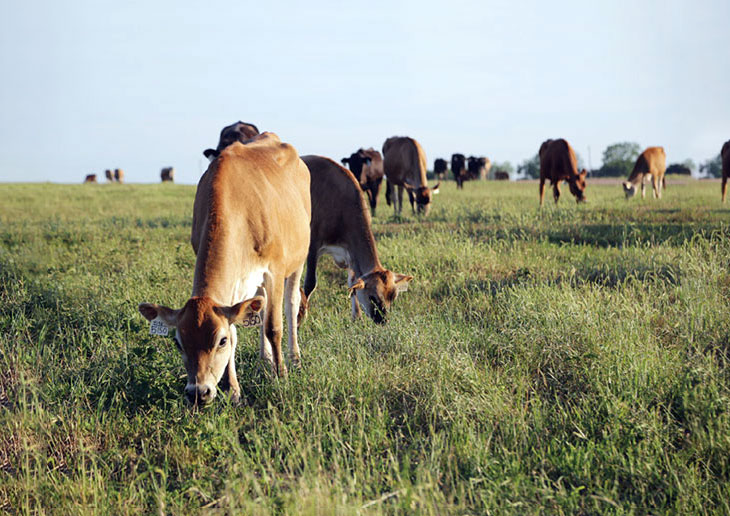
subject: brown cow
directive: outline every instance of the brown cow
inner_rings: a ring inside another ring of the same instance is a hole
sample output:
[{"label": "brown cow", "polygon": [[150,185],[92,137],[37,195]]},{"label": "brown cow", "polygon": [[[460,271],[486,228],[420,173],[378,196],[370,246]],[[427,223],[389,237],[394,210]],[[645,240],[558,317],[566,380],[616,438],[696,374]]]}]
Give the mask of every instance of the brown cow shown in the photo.
[{"label": "brown cow", "polygon": [[494,179],[497,180],[509,180],[510,178],[509,174],[507,171],[501,170],[497,170],[494,174]]},{"label": "brown cow", "polygon": [[366,163],[362,170],[360,178],[360,185],[367,195],[370,203],[372,215],[374,216],[377,205],[377,201],[381,185],[384,175],[383,159],[381,153],[371,147],[367,149],[360,149],[360,153],[370,160]]},{"label": "brown cow", "polygon": [[722,183],[721,187],[722,201],[724,203],[726,199],[727,187],[727,182],[730,175],[730,139],[723,145],[721,152],[722,164]]},{"label": "brown cow", "polygon": [[577,170],[577,162],[574,151],[567,141],[563,139],[547,139],[541,146],[539,150],[540,166],[540,182],[539,186],[540,206],[544,205],[545,181],[549,179],[553,189],[554,198],[556,205],[560,196],[560,182],[564,180],[568,182],[570,191],[576,198],[576,202],[584,202],[585,198],[586,178],[587,172],[584,168],[579,174]]},{"label": "brown cow", "polygon": [[434,175],[440,180],[445,179],[448,168],[448,162],[441,158],[437,158],[434,162]]},{"label": "brown cow", "polygon": [[122,169],[118,168],[114,170],[114,178],[115,182],[119,183],[123,183],[124,181],[124,173]]},{"label": "brown cow", "polygon": [[108,182],[114,182],[114,174],[111,169],[106,169],[105,172],[105,176]]},{"label": "brown cow", "polygon": [[85,176],[84,184],[85,183],[97,183],[97,175],[95,174],[89,174]]},{"label": "brown cow", "polygon": [[627,181],[622,182],[623,189],[627,200],[635,195],[638,186],[641,185],[641,191],[642,199],[645,198],[645,180],[651,178],[653,189],[654,197],[660,199],[662,195],[662,188],[666,187],[665,181],[666,159],[666,155],[663,147],[649,147],[638,157],[634,167]]},{"label": "brown cow", "polygon": [[295,317],[300,303],[299,284],[309,244],[311,207],[310,202],[309,171],[292,146],[281,142],[274,133],[264,133],[245,145],[236,142],[224,149],[200,179],[194,202],[191,242],[197,256],[191,297],[182,308],[177,310],[153,304],[142,303],[138,309],[146,319],[177,328],[175,339],[182,354],[188,380],[184,394],[190,403],[207,403],[215,397],[217,384],[223,379],[236,401],[241,394],[235,371],[235,352],[237,337],[234,324],[257,325],[256,312],[264,308],[263,326],[260,333],[260,354],[277,374],[285,376],[287,371],[282,352],[282,301],[287,315],[290,364],[297,366],[300,360]]},{"label": "brown cow", "polygon": [[433,195],[438,193],[440,182],[432,189],[428,187],[426,175],[426,156],[420,144],[414,139],[407,137],[391,137],[386,140],[383,145],[384,170],[387,181],[386,188],[386,201],[389,205],[392,199],[396,216],[402,212],[403,188],[407,190],[412,209],[415,214],[414,201],[415,200],[419,214],[428,215]]},{"label": "brown cow", "polygon": [[161,169],[160,178],[161,176],[161,182],[174,182],[174,176],[175,172],[174,167],[165,167]]},{"label": "brown cow", "polygon": [[352,304],[352,319],[359,317],[361,304],[367,316],[377,323],[385,323],[388,310],[400,291],[406,290],[412,276],[394,273],[384,268],[380,262],[371,228],[370,216],[362,196],[362,192],[353,174],[326,157],[309,155],[302,157],[311,174],[310,186],[312,207],[311,234],[307,262],[307,270],[304,283],[304,296],[300,313],[302,320],[306,312],[306,303],[316,287],[316,271],[319,255],[330,254],[339,267],[348,269],[348,282]]},{"label": "brown cow", "polygon": [[253,124],[240,121],[225,127],[221,131],[218,145],[216,149],[207,149],[202,153],[211,161],[217,157],[221,151],[234,142],[246,143],[249,140],[260,134],[258,128]]}]

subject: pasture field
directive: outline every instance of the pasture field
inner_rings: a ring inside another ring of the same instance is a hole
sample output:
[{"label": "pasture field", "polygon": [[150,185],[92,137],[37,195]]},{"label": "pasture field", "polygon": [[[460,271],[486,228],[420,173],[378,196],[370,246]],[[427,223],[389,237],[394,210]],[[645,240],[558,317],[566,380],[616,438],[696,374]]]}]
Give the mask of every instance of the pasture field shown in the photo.
[{"label": "pasture field", "polygon": [[283,381],[268,381],[259,368],[256,329],[239,330],[238,371],[244,404],[237,408],[220,397],[207,409],[193,413],[183,405],[184,369],[170,338],[152,337],[136,306],[145,300],[180,307],[190,294],[194,257],[189,242],[194,186],[0,184],[0,511],[43,514],[269,514],[729,514],[730,503],[730,210],[720,204],[719,182],[670,183],[663,200],[624,200],[620,184],[587,184],[588,204],[577,206],[564,186],[561,204],[555,208],[548,191],[545,208],[538,210],[537,183],[469,183],[458,193],[453,182],[444,185],[427,220],[420,222],[404,207],[404,217],[396,220],[382,198],[373,226],[384,266],[415,277],[408,292],[399,295],[387,326],[350,320],[344,272],[323,256],[308,318],[300,331],[304,368]]}]

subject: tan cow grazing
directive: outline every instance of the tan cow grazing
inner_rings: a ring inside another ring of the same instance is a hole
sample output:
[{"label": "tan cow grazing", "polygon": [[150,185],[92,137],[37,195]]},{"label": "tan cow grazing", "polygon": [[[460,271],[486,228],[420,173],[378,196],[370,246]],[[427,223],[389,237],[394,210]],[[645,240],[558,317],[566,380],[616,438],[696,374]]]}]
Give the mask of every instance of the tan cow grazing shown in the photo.
[{"label": "tan cow grazing", "polygon": [[316,269],[319,256],[329,253],[339,267],[348,269],[348,285],[351,298],[353,319],[360,317],[360,306],[373,321],[380,324],[385,323],[388,311],[399,292],[405,291],[413,277],[392,272],[384,268],[380,262],[371,228],[370,214],[362,196],[362,192],[353,174],[328,158],[310,155],[301,157],[311,173],[311,183],[310,187],[312,207],[311,232],[301,314],[302,320],[306,312],[306,303],[316,287]]},{"label": "tan cow grazing", "polygon": [[160,178],[161,176],[161,182],[174,182],[174,176],[175,172],[174,167],[165,167],[161,169]]},{"label": "tan cow grazing", "polygon": [[370,160],[364,164],[360,178],[360,183],[361,187],[368,197],[373,217],[377,206],[377,201],[381,185],[384,175],[384,170],[383,159],[381,153],[371,147],[367,149],[360,149],[360,153]]},{"label": "tan cow grazing", "polygon": [[419,214],[428,215],[433,195],[438,193],[440,182],[432,189],[428,187],[426,173],[426,155],[419,143],[414,139],[407,137],[392,137],[387,139],[383,145],[384,172],[387,180],[386,187],[386,202],[390,205],[392,198],[395,214],[399,216],[402,211],[403,189],[407,190],[412,209],[415,214],[414,199]]},{"label": "tan cow grazing", "polygon": [[97,183],[97,175],[95,174],[89,174],[85,176],[84,183]]},{"label": "tan cow grazing", "polygon": [[642,199],[645,198],[645,180],[651,178],[653,189],[654,197],[660,199],[662,195],[662,188],[665,188],[666,155],[663,147],[648,147],[638,158],[632,172],[627,180],[622,183],[623,189],[627,200],[635,195],[638,185],[641,184],[641,191]]},{"label": "tan cow grazing", "polygon": [[240,397],[240,388],[235,374],[236,323],[251,325],[256,312],[264,308],[263,326],[260,333],[260,355],[280,377],[288,374],[282,352],[282,301],[287,315],[290,365],[300,366],[300,354],[297,339],[296,316],[300,301],[299,284],[309,244],[311,207],[309,171],[292,146],[284,143],[273,133],[263,133],[245,145],[235,142],[222,151],[201,178],[195,195],[191,242],[197,257],[194,274],[192,296],[183,307],[177,310],[144,302],[138,309],[150,322],[158,318],[168,326],[177,328],[176,338],[187,372],[186,398],[193,403],[208,403],[216,396],[216,384],[223,379],[223,387],[229,386],[234,401]]},{"label": "tan cow grazing", "polygon": [[105,172],[105,176],[108,182],[114,182],[114,176],[113,172],[109,169],[106,169]]},{"label": "tan cow grazing", "polygon": [[554,198],[556,205],[560,196],[560,181],[567,181],[571,192],[576,198],[576,202],[584,202],[585,198],[586,178],[587,172],[584,168],[579,174],[577,168],[577,161],[574,151],[567,141],[563,139],[547,139],[541,146],[539,150],[540,166],[540,182],[539,186],[540,206],[544,205],[545,183],[549,178],[553,191]]},{"label": "tan cow grazing", "polygon": [[730,139],[724,143],[721,151],[722,167],[722,183],[721,188],[722,200],[723,204],[726,201],[727,185],[728,178],[730,177]]},{"label": "tan cow grazing", "polygon": [[123,183],[124,181],[124,173],[122,169],[118,168],[114,170],[114,178],[115,182],[119,183]]}]

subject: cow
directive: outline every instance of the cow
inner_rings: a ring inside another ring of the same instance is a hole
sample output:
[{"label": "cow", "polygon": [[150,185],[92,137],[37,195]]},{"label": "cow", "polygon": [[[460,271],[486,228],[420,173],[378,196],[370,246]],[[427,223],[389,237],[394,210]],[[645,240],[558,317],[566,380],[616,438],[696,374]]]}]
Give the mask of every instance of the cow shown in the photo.
[{"label": "cow", "polygon": [[114,178],[115,182],[119,183],[123,183],[124,181],[124,173],[122,169],[118,168],[114,170]]},{"label": "cow", "polygon": [[218,144],[216,149],[207,149],[203,151],[204,156],[211,161],[216,158],[221,151],[234,142],[246,143],[249,140],[260,134],[258,128],[253,124],[240,121],[225,127],[221,131]]},{"label": "cow", "polygon": [[84,183],[97,183],[97,175],[95,174],[89,174],[85,176]]},{"label": "cow", "polygon": [[165,167],[161,169],[160,178],[161,176],[161,182],[174,182],[174,176],[175,172],[174,167]]},{"label": "cow", "polygon": [[407,137],[391,137],[385,141],[382,148],[384,163],[384,170],[387,181],[386,186],[386,201],[389,205],[392,199],[396,216],[402,213],[403,189],[407,190],[412,210],[415,214],[414,199],[419,214],[428,215],[433,195],[438,193],[440,182],[433,188],[428,188],[426,173],[426,156],[420,144],[414,139]]},{"label": "cow", "polygon": [[176,328],[175,339],[187,372],[186,399],[191,404],[207,404],[215,398],[217,384],[224,379],[222,387],[230,389],[232,401],[240,400],[240,389],[235,372],[236,324],[257,325],[257,312],[263,310],[263,325],[260,332],[260,354],[275,375],[282,377],[288,375],[281,348],[282,334],[282,301],[286,310],[290,365],[300,367],[300,358],[295,317],[300,303],[299,284],[309,244],[311,208],[309,171],[292,146],[284,143],[273,133],[264,133],[245,144],[235,142],[221,151],[200,179],[195,196],[191,240],[196,257],[192,295],[181,309],[173,309],[150,303],[139,304],[139,311],[146,319]]},{"label": "cow", "polygon": [[574,151],[568,142],[563,139],[549,139],[542,143],[539,150],[540,166],[540,182],[539,186],[540,206],[544,205],[545,181],[549,179],[552,186],[555,203],[557,204],[560,196],[560,182],[564,180],[568,182],[570,191],[576,198],[576,202],[585,202],[586,176],[588,172],[584,169],[579,173],[577,169],[577,161]]},{"label": "cow", "polygon": [[507,171],[501,170],[497,170],[494,174],[494,179],[497,180],[509,180],[510,178],[509,174]]},{"label": "cow", "polygon": [[106,169],[105,172],[105,176],[108,182],[113,182],[115,181],[114,177],[114,173],[110,169]]},{"label": "cow", "polygon": [[649,147],[640,154],[628,179],[621,184],[627,200],[634,196],[640,183],[642,199],[645,198],[645,180],[651,179],[653,188],[654,198],[660,199],[662,195],[662,188],[665,188],[666,154],[663,147]]},{"label": "cow", "polygon": [[727,186],[727,182],[730,175],[730,139],[723,144],[721,151],[722,165],[722,183],[721,187],[722,201],[724,204],[726,200]]},{"label": "cow", "polygon": [[466,167],[466,157],[462,154],[457,153],[452,155],[451,160],[451,169],[455,180],[457,184],[457,189],[463,189],[463,183],[468,179]]},{"label": "cow", "polygon": [[469,156],[467,166],[468,178],[472,180],[486,179],[489,173],[489,169],[491,168],[491,161],[485,157],[479,157]]},{"label": "cow", "polygon": [[434,175],[440,180],[445,179],[448,168],[448,162],[441,158],[437,158],[434,162]]},{"label": "cow", "polygon": [[384,173],[382,157],[380,153],[372,148],[366,149],[361,148],[356,152],[345,158],[342,158],[341,162],[347,165],[359,183],[362,189],[367,194],[373,216],[375,212],[377,205],[377,200]]},{"label": "cow", "polygon": [[348,283],[353,319],[360,317],[360,305],[368,317],[378,324],[385,324],[389,310],[398,293],[406,290],[412,276],[394,273],[384,268],[380,262],[371,228],[371,220],[358,183],[353,174],[333,161],[325,157],[309,155],[301,158],[310,170],[311,181],[310,185],[312,212],[310,240],[300,316],[302,320],[306,314],[308,301],[316,286],[316,269],[319,256],[329,253],[339,267],[348,269]]}]

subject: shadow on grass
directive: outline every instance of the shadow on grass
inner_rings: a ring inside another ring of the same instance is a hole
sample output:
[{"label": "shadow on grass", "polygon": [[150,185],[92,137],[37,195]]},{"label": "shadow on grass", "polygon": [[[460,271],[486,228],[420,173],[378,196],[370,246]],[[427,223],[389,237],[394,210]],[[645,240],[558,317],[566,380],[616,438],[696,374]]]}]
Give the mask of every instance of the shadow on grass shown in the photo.
[{"label": "shadow on grass", "polygon": [[680,245],[698,236],[705,239],[718,234],[724,238],[730,237],[730,229],[726,226],[703,224],[661,222],[654,224],[643,223],[622,225],[606,224],[589,224],[558,229],[547,233],[548,241],[560,244],[566,243],[599,247],[623,247],[628,245],[647,244],[655,245],[659,244]]}]

